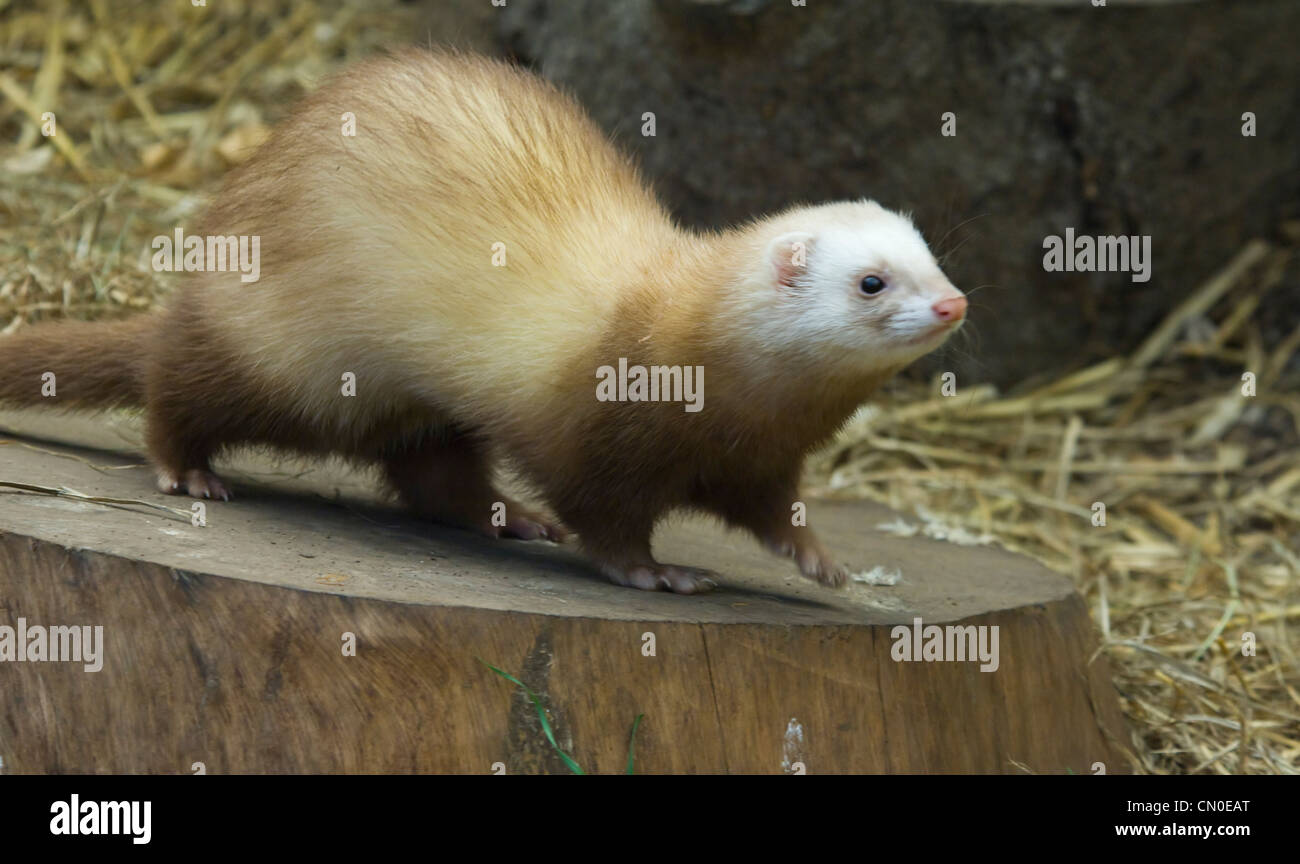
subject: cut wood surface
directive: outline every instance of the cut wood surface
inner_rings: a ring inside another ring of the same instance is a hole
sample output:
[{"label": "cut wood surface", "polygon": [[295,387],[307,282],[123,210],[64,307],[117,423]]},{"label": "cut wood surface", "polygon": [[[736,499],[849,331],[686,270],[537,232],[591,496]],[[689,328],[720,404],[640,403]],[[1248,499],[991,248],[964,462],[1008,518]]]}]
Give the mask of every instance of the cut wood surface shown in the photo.
[{"label": "cut wood surface", "polygon": [[[700,772],[1013,771],[1094,773],[1127,771],[1125,727],[1086,610],[1068,580],[1006,550],[891,534],[877,527],[904,517],[867,502],[809,501],[810,522],[853,571],[898,571],[896,586],[855,583],[838,592],[809,583],[749,538],[698,518],[673,520],[654,539],[659,558],[718,570],[720,588],[697,597],[640,592],[607,584],[572,549],[544,543],[495,542],[406,518],[376,496],[371,478],[342,468],[250,458],[223,467],[237,497],[233,502],[205,502],[207,526],[195,528],[182,514],[0,486],[0,625],[103,625],[103,670],[86,673],[80,663],[0,662],[0,757],[4,771],[189,772],[196,762],[209,772],[380,771],[563,772],[526,697],[479,660],[516,675],[542,696],[562,747],[588,772],[623,771],[633,718],[645,715],[635,740],[638,772]],[[146,502],[188,512],[192,501],[158,494],[138,449],[138,425],[124,420],[5,412],[0,427],[0,482],[67,491],[94,498]],[[896,662],[892,628],[915,620],[998,626],[998,669],[982,673],[979,662]],[[348,633],[356,636],[356,657],[341,651]]]}]

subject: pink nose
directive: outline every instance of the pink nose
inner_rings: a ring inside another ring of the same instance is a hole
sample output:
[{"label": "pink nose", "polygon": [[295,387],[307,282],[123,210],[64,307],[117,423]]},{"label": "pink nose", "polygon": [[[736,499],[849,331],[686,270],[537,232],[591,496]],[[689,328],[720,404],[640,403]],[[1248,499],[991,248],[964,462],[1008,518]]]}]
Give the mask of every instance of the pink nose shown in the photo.
[{"label": "pink nose", "polygon": [[949,298],[937,302],[931,306],[936,316],[943,321],[956,322],[964,318],[967,306],[967,300],[963,295]]}]

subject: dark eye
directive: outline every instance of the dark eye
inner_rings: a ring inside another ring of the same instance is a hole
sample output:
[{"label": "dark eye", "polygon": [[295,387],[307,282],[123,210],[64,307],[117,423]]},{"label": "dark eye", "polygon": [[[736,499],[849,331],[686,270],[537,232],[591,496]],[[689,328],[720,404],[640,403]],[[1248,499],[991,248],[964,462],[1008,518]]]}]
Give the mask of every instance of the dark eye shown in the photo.
[{"label": "dark eye", "polygon": [[880,278],[871,274],[870,276],[864,277],[860,284],[861,293],[871,296],[878,294],[885,289],[886,283]]}]

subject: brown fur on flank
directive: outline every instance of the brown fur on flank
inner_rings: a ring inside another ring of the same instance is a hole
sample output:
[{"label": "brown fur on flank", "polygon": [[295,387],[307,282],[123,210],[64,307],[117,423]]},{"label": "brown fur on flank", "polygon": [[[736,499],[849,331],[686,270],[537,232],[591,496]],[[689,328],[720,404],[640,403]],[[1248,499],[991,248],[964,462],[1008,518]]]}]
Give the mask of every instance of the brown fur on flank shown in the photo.
[{"label": "brown fur on flank", "polygon": [[[81,408],[133,402],[145,406],[149,452],[164,490],[224,498],[229,492],[211,470],[211,458],[232,446],[263,445],[379,465],[405,505],[422,517],[508,537],[562,539],[566,530],[502,497],[492,485],[492,466],[505,459],[536,487],[604,573],[621,584],[691,593],[712,585],[700,571],[654,562],[649,541],[658,518],[678,507],[713,513],[795,559],[806,577],[841,585],[846,577],[810,530],[790,522],[804,455],[831,435],[882,380],[941,342],[964,314],[964,298],[945,280],[910,223],[868,201],[797,209],[718,235],[679,229],[633,169],[570,98],[528,72],[481,58],[408,51],[359,63],[307,97],[253,158],[235,170],[193,234],[260,236],[260,280],[242,283],[238,271],[189,273],[167,311],[120,324],[42,326],[0,341],[0,401],[40,404],[40,372],[56,371],[60,403]],[[679,402],[600,402],[595,371],[621,359],[631,365],[700,366],[706,371],[704,409],[692,414]],[[890,291],[857,293],[867,271],[889,279]],[[807,247],[810,264],[791,267],[788,251]],[[342,117],[355,114],[356,136],[341,134]],[[356,395],[341,395],[342,376],[355,375]],[[505,504],[505,525],[492,521],[497,502]]]}]

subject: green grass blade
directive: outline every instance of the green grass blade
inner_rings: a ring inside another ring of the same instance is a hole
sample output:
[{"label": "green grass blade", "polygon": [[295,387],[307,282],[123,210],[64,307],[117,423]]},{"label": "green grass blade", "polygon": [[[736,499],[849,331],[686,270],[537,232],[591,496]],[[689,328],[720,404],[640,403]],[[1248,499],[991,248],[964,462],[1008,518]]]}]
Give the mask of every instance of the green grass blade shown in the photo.
[{"label": "green grass blade", "polygon": [[546,714],[545,708],[540,699],[529,687],[517,678],[490,664],[480,658],[476,658],[481,663],[501,677],[523,689],[535,707],[545,736],[552,747],[573,773],[581,775],[585,773],[572,757],[571,757],[560,748]]},{"label": "green grass blade", "polygon": [[625,774],[630,775],[634,774],[635,747],[635,739],[638,728],[645,714],[638,714],[635,719],[632,728],[629,741],[627,765]]}]

